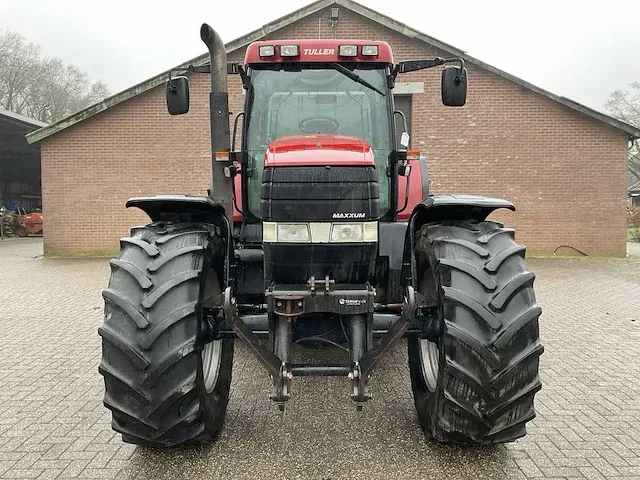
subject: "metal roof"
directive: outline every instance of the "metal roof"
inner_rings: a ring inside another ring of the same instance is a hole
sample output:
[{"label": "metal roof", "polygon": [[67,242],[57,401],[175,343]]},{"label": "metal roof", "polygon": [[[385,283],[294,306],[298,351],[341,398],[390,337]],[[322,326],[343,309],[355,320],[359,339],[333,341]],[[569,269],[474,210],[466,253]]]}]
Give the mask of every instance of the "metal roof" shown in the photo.
[{"label": "metal roof", "polygon": [[[338,5],[350,10],[370,20],[413,39],[419,40],[448,53],[462,58],[467,62],[472,64],[555,101],[573,110],[588,116],[628,134],[630,138],[640,138],[640,129],[634,126],[562,96],[556,95],[471,56],[465,52],[351,0],[319,0],[265,25],[262,27],[226,44],[227,53],[230,53],[266,36],[271,33],[331,5]],[[188,65],[202,65],[208,63],[208,54],[204,54],[186,62],[127,89],[65,118],[25,136],[30,144],[43,139],[161,84],[172,74],[186,72]]]},{"label": "metal roof", "polygon": [[636,194],[640,194],[640,181],[639,181],[634,184],[630,186],[628,190],[630,194],[632,193]]},{"label": "metal roof", "polygon": [[7,110],[0,108],[0,117],[8,118],[19,122],[29,126],[38,127],[46,127],[48,124]]}]

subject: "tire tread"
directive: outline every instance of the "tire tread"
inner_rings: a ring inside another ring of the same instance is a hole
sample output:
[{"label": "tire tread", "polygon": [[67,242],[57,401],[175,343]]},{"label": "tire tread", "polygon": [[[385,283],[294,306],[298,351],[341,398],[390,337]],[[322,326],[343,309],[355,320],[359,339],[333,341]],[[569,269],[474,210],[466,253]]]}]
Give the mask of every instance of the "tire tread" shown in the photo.
[{"label": "tire tread", "polygon": [[205,392],[199,368],[201,344],[197,342],[198,325],[205,278],[205,262],[215,257],[222,244],[206,225],[159,222],[133,229],[130,237],[121,239],[121,251],[117,258],[111,261],[112,271],[108,288],[102,292],[105,302],[105,320],[98,333],[102,338],[103,354],[99,369],[104,378],[105,389],[104,404],[112,413],[112,427],[121,434],[125,442],[158,447],[201,442],[216,437],[222,427],[229,395],[233,349],[232,339],[224,340],[218,383],[211,394]]},{"label": "tire tread", "polygon": [[516,244],[514,231],[494,222],[451,221],[447,224],[423,226],[417,234],[415,255],[419,262],[428,262],[432,269],[422,266],[419,271],[434,272],[444,331],[441,347],[440,377],[435,392],[429,392],[422,376],[418,351],[418,338],[409,339],[409,363],[414,396],[420,422],[429,436],[441,442],[459,444],[485,444],[510,442],[526,434],[526,423],[536,416],[533,404],[535,394],[541,387],[538,373],[539,357],[544,350],[539,340],[538,321],[542,310],[536,303],[533,288],[535,276],[524,264],[525,246]]}]

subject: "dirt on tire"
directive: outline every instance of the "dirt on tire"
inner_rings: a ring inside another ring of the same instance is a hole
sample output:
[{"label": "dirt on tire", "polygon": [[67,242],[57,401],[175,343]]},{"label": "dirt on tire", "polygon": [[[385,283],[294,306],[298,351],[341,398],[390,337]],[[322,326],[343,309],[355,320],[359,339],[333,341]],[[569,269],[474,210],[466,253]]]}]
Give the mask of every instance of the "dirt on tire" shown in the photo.
[{"label": "dirt on tire", "polygon": [[204,296],[219,294],[219,287],[213,267],[221,261],[224,250],[221,239],[205,225],[161,222],[133,229],[130,237],[121,239],[121,249],[118,258],[111,260],[111,276],[108,288],[102,293],[105,300],[105,320],[99,331],[102,341],[102,358],[99,368],[105,383],[104,405],[112,411],[112,427],[121,434],[125,442],[153,446],[169,446],[203,441],[217,437],[222,427],[229,395],[233,352],[233,339],[221,339],[221,352],[217,379],[208,392],[204,385],[202,352],[205,344],[200,337]]},{"label": "dirt on tire", "polygon": [[535,417],[534,396],[541,387],[538,371],[539,357],[544,351],[539,339],[538,319],[541,313],[533,290],[534,274],[527,270],[524,259],[525,247],[514,242],[514,232],[493,221],[478,222],[452,222],[448,224],[426,225],[417,233],[416,254],[422,280],[419,291],[430,298],[438,320],[441,334],[436,343],[438,348],[437,380],[431,389],[426,381],[421,360],[421,339],[413,336],[408,342],[410,375],[419,421],[428,435],[437,441],[458,444],[487,444],[509,442],[525,435],[527,422]]}]

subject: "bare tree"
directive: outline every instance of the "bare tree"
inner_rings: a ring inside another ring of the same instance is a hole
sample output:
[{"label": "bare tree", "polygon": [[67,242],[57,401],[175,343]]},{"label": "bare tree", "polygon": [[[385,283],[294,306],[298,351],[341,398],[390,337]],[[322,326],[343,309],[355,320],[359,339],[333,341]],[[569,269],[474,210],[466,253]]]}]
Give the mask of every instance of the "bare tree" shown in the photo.
[{"label": "bare tree", "polygon": [[25,39],[17,33],[7,30],[0,32],[0,107],[48,123],[54,122],[103,99],[110,94],[106,85],[101,82],[91,83],[87,74],[72,64],[66,64],[59,58],[40,58],[40,48],[32,43],[27,43]]},{"label": "bare tree", "polygon": [[[630,124],[634,125],[640,128],[640,82],[637,81],[630,83],[631,91],[625,91],[617,90],[611,93],[605,105],[606,109],[615,117]],[[638,180],[640,180],[640,146],[637,139],[632,142],[629,151],[629,172]]]},{"label": "bare tree", "polygon": [[31,43],[25,43],[24,38],[13,32],[8,31],[0,33],[0,104],[5,109],[21,114],[25,109],[27,101],[26,93],[30,79],[36,71],[39,60],[39,47]]}]

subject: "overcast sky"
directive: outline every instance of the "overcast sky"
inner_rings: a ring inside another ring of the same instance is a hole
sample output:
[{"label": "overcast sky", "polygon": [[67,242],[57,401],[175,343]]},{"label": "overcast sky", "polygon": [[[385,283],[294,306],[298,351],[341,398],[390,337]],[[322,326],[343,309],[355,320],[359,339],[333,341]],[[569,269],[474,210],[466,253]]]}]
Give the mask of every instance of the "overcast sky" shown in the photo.
[{"label": "overcast sky", "polygon": [[[414,0],[360,0],[363,4],[536,85],[601,110],[609,93],[616,89],[625,89],[631,81],[640,79],[640,2],[636,0],[613,0],[592,2],[593,7],[586,7],[587,1],[554,0],[521,1],[459,0],[453,2]],[[217,29],[226,43],[309,3],[304,0],[275,1],[199,0],[176,1],[122,0],[97,1],[83,0],[0,0],[0,29],[7,28],[18,32],[41,46],[44,55],[59,57],[87,71],[93,80],[102,80],[115,93],[203,53],[205,49],[199,38],[199,26],[205,21]]]}]

